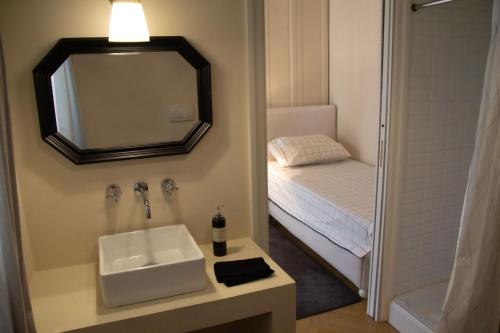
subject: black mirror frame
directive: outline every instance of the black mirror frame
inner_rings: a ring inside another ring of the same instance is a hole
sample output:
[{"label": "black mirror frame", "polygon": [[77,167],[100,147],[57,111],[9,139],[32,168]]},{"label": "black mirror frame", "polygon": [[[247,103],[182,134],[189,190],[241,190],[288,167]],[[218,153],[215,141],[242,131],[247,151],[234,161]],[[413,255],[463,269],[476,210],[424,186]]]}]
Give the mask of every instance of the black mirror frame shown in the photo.
[{"label": "black mirror frame", "polygon": [[[84,164],[141,158],[169,155],[185,154],[189,153],[212,125],[211,77],[210,64],[185,38],[178,36],[170,36],[166,37],[151,37],[149,42],[119,43],[110,43],[107,38],[62,38],[56,44],[35,68],[33,73],[40,128],[42,139],[66,157],[76,164]],[[81,149],[57,132],[56,117],[51,82],[51,77],[71,54],[106,53],[152,52],[155,51],[176,51],[189,63],[196,69],[197,75],[198,109],[199,121],[181,141],[159,143],[125,147],[98,149]]]}]

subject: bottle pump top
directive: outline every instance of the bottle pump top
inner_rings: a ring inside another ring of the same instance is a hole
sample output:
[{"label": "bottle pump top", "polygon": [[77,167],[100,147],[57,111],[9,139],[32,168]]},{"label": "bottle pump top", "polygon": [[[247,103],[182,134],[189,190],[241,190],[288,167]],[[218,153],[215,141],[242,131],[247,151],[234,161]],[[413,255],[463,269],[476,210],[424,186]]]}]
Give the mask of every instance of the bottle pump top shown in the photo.
[{"label": "bottle pump top", "polygon": [[218,217],[223,217],[222,211],[221,211],[224,206],[222,205],[218,205],[216,209],[215,217],[220,218]]}]

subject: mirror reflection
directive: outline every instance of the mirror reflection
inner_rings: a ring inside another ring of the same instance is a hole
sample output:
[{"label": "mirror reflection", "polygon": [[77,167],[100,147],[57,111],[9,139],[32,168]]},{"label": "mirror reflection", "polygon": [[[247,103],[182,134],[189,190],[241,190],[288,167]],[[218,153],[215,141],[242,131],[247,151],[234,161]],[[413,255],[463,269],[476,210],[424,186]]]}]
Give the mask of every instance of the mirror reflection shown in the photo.
[{"label": "mirror reflection", "polygon": [[96,149],[144,145],[164,142],[181,141],[199,121],[198,108],[197,71],[178,52],[164,51],[158,52],[76,54],[70,55],[51,77],[52,92],[58,133],[62,135],[80,149]]}]

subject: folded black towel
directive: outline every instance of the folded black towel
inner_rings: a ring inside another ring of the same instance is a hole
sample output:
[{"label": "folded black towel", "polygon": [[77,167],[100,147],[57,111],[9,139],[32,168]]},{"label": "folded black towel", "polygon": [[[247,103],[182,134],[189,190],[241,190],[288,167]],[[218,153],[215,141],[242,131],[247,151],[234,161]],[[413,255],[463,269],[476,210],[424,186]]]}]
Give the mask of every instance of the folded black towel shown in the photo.
[{"label": "folded black towel", "polygon": [[264,260],[262,257],[249,259],[223,262],[216,262],[214,265],[214,269],[217,281],[220,283],[224,283],[228,287],[237,285],[256,280],[267,277],[274,273],[274,272]]}]

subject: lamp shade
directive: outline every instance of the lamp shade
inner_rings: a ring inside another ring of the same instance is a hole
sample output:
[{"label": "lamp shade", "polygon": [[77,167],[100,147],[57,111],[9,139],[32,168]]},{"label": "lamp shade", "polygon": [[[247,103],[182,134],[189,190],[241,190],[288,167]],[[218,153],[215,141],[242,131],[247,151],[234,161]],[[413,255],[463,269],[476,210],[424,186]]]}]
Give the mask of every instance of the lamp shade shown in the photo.
[{"label": "lamp shade", "polygon": [[149,33],[142,5],[139,1],[116,1],[112,1],[112,8],[109,27],[109,36],[108,38],[110,42],[134,42],[149,41]]}]

